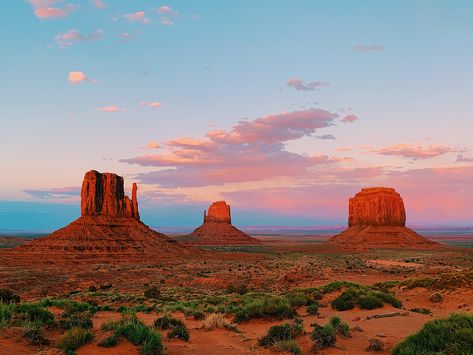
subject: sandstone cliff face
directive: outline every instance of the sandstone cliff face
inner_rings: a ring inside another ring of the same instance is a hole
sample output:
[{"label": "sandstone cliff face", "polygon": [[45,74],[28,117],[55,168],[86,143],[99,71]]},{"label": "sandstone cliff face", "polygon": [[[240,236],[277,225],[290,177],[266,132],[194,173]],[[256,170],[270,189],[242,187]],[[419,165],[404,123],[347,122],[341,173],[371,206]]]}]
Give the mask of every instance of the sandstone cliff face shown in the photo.
[{"label": "sandstone cliff face", "polygon": [[377,188],[365,188],[349,200],[349,215],[348,226],[405,226],[406,216],[403,200],[398,192],[391,188],[375,187]]},{"label": "sandstone cliff face", "polygon": [[138,208],[137,195],[137,186],[134,182],[132,192],[132,201],[124,192],[124,181],[122,177],[112,173],[100,173],[94,170],[85,173],[81,191],[81,216],[88,216],[122,217],[140,219]]},{"label": "sandstone cliff face", "polygon": [[375,187],[377,188],[364,188],[352,198],[349,199],[349,211],[348,228],[341,233],[329,239],[327,243],[346,249],[358,250],[369,249],[378,249],[382,248],[391,249],[407,248],[408,249],[433,249],[440,248],[441,245],[430,240],[405,227],[406,219],[406,214],[403,201],[400,195],[392,188]]},{"label": "sandstone cliff face", "polygon": [[217,201],[212,204],[207,211],[204,211],[204,223],[199,227],[195,229],[193,233],[181,239],[185,243],[195,245],[247,245],[260,244],[260,241],[251,237],[238,229],[231,224],[231,217],[230,206],[224,201]]},{"label": "sandstone cliff face", "polygon": [[215,222],[231,224],[231,217],[230,206],[224,201],[218,201],[213,203],[209,208],[208,213],[204,210],[204,223],[209,222]]}]

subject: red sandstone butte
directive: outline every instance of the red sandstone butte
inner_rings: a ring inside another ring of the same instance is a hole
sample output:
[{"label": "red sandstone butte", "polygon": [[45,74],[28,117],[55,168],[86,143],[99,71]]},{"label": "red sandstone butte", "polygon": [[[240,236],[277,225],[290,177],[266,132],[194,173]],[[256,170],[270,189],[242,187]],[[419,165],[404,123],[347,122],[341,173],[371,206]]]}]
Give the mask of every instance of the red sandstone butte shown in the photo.
[{"label": "red sandstone butte", "polygon": [[65,227],[60,229],[45,237],[36,239],[29,243],[16,248],[19,252],[32,253],[90,253],[141,254],[152,253],[156,255],[187,253],[187,249],[172,239],[151,229],[140,221],[137,197],[137,184],[132,184],[132,199],[125,195],[124,188],[124,181],[122,177],[112,173],[102,173],[92,170],[85,174],[81,191],[81,217]]},{"label": "red sandstone butte", "polygon": [[403,199],[393,188],[374,187],[372,188],[364,188],[352,198],[349,199],[349,209],[348,228],[341,233],[329,239],[328,243],[337,245],[343,248],[350,249],[400,248],[415,249],[429,249],[441,247],[440,245],[418,234],[405,226],[406,222],[406,214]]},{"label": "red sandstone butte", "polygon": [[231,224],[231,217],[230,206],[224,201],[217,201],[212,204],[207,211],[204,211],[204,224],[194,230],[195,231],[181,240],[187,244],[198,245],[253,245],[262,243],[258,240],[251,237],[238,229]]}]

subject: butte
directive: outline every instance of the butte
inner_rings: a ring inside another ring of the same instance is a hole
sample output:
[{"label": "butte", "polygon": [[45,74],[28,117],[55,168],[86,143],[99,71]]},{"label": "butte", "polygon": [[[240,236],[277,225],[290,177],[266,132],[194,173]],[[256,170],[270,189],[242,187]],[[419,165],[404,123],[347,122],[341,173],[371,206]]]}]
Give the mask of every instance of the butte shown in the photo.
[{"label": "butte", "polygon": [[207,211],[204,211],[204,220],[203,224],[194,230],[191,234],[180,239],[186,244],[199,245],[226,245],[230,246],[235,245],[258,245],[262,243],[258,240],[251,237],[238,229],[231,224],[231,215],[230,206],[224,201],[217,201],[212,204]]},{"label": "butte", "polygon": [[133,182],[131,199],[125,195],[123,177],[110,173],[102,173],[92,170],[85,174],[81,191],[81,217],[64,227],[47,236],[36,239],[29,243],[16,248],[16,251],[24,253],[34,253],[65,254],[69,253],[94,254],[152,254],[157,255],[186,253],[187,249],[169,237],[155,231],[140,221],[137,197],[137,185]]},{"label": "butte", "polygon": [[349,211],[348,228],[341,233],[330,238],[326,243],[348,249],[397,249],[401,248],[412,249],[434,249],[442,246],[418,234],[405,226],[406,222],[406,214],[403,199],[393,188],[375,187],[373,188],[364,188],[352,198],[349,199]]}]

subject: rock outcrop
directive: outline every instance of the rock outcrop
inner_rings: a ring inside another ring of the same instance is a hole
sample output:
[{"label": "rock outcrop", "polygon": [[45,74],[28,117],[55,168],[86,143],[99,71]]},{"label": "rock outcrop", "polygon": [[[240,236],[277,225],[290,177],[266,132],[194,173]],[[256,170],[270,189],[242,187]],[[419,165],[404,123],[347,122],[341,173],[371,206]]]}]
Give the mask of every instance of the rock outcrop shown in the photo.
[{"label": "rock outcrop", "polygon": [[30,253],[83,253],[142,254],[151,254],[160,255],[182,253],[187,253],[187,249],[172,239],[151,229],[140,221],[137,197],[137,184],[132,184],[132,199],[125,195],[124,188],[124,181],[122,177],[112,173],[101,173],[94,170],[85,173],[81,191],[81,217],[65,227],[60,229],[45,237],[34,240],[17,248],[19,252]]},{"label": "rock outcrop", "polygon": [[256,239],[251,237],[238,229],[231,224],[231,217],[230,206],[224,201],[217,201],[212,204],[207,211],[204,211],[204,223],[199,227],[195,229],[193,233],[180,239],[186,244],[199,245],[256,245],[262,243]]},{"label": "rock outcrop", "polygon": [[430,249],[440,247],[440,244],[434,242],[418,234],[405,226],[406,222],[406,214],[403,199],[393,188],[373,187],[375,188],[364,188],[352,198],[349,199],[349,209],[348,228],[341,233],[329,239],[328,243],[339,246],[346,249],[366,249],[387,248]]}]

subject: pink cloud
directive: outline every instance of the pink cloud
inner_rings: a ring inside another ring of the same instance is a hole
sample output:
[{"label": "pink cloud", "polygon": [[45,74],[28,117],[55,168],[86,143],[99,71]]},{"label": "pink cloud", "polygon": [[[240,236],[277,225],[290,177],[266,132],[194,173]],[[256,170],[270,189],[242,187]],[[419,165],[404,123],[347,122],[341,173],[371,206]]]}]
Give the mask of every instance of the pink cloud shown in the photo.
[{"label": "pink cloud", "polygon": [[351,123],[358,120],[359,119],[356,115],[350,114],[351,115],[346,115],[341,121],[341,122],[346,123]]},{"label": "pink cloud", "polygon": [[95,8],[102,9],[107,8],[109,6],[105,1],[101,0],[91,0],[91,1]]},{"label": "pink cloud", "polygon": [[124,108],[119,107],[121,106],[115,105],[109,105],[111,106],[106,106],[97,108],[97,112],[98,111],[110,113],[122,112],[126,112],[127,110]]},{"label": "pink cloud", "polygon": [[145,182],[158,184],[165,187],[186,186],[201,186],[246,181],[258,181],[279,176],[303,176],[308,173],[309,168],[316,165],[337,163],[336,160],[325,155],[309,155],[290,152],[285,149],[285,142],[311,135],[319,129],[331,126],[338,115],[324,110],[311,109],[304,111],[288,112],[264,116],[251,121],[241,121],[229,130],[212,130],[207,133],[206,139],[198,139],[186,137],[168,141],[164,144],[167,149],[167,153],[141,156],[120,161],[145,166],[154,166],[166,169],[140,175],[140,179]]},{"label": "pink cloud", "polygon": [[170,26],[174,24],[173,17],[174,19],[177,15],[178,17],[178,12],[166,5],[160,7],[156,10],[157,14],[161,15],[160,20],[161,25],[166,26]]},{"label": "pink cloud", "polygon": [[144,11],[140,11],[133,13],[124,15],[123,17],[127,19],[128,21],[133,22],[140,22],[144,24],[149,24],[152,22],[150,18],[148,17],[146,17],[146,15]]},{"label": "pink cloud", "polygon": [[368,152],[377,154],[395,156],[399,156],[416,160],[421,159],[427,159],[437,157],[447,153],[456,152],[459,150],[443,145],[432,145],[424,146],[420,144],[395,144],[387,147],[377,148],[367,147]]},{"label": "pink cloud", "polygon": [[152,101],[154,102],[140,102],[140,106],[142,107],[146,107],[155,108],[155,109],[161,107],[161,103],[156,101]]},{"label": "pink cloud", "polygon": [[88,41],[92,41],[98,39],[103,36],[103,30],[97,30],[89,34],[85,35],[74,29],[71,29],[67,31],[56,35],[55,40],[57,44],[60,48],[66,48],[73,45],[75,43],[83,42]]},{"label": "pink cloud", "polygon": [[461,154],[459,154],[459,156],[458,154],[455,162],[458,163],[473,163],[473,158],[469,158],[464,156]]},{"label": "pink cloud", "polygon": [[80,71],[71,71],[68,76],[68,81],[73,84],[79,84],[85,81],[89,81],[89,80],[85,73]]},{"label": "pink cloud", "polygon": [[64,2],[61,0],[27,0],[33,7],[35,16],[42,19],[50,19],[66,17],[67,16],[76,9],[76,5],[70,3],[66,3],[60,7],[53,6],[56,4]]},{"label": "pink cloud", "polygon": [[143,147],[146,149],[159,149],[161,147],[159,143],[155,141],[152,141],[148,143]]},{"label": "pink cloud", "polygon": [[319,81],[313,82],[309,82],[307,83],[297,78],[292,78],[287,81],[286,85],[298,91],[312,91],[318,88],[323,87],[330,85],[331,84]]},{"label": "pink cloud", "polygon": [[132,33],[125,32],[115,35],[115,36],[121,39],[122,42],[130,42],[134,40],[139,36],[142,34],[138,33]]},{"label": "pink cloud", "polygon": [[360,44],[355,46],[351,48],[355,51],[367,52],[380,51],[384,51],[385,49],[383,45],[366,45]]}]

